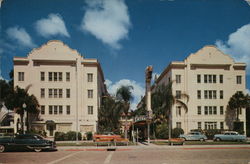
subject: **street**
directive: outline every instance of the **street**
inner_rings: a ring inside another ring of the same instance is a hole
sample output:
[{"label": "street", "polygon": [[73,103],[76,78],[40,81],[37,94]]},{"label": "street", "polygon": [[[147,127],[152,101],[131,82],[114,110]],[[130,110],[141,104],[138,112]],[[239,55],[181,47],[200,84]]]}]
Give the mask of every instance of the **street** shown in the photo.
[{"label": "street", "polygon": [[119,147],[114,151],[108,151],[104,148],[88,147],[64,147],[58,149],[60,150],[53,152],[42,152],[38,153],[34,152],[6,152],[0,154],[0,164],[11,163],[25,164],[34,163],[61,164],[129,164],[195,164],[250,164],[250,145],[224,145],[222,146],[137,146]]}]

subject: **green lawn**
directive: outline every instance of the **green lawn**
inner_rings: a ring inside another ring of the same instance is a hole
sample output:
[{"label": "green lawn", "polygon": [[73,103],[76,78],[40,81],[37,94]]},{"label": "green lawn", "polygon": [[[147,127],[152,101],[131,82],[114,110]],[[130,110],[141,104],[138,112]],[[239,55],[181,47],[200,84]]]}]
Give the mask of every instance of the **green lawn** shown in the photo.
[{"label": "green lawn", "polygon": [[[250,144],[250,142],[229,142],[231,141],[225,142],[226,141],[222,142],[223,141],[217,142],[208,142],[192,141],[185,141],[184,144],[187,145],[230,145],[245,144]],[[152,144],[161,145],[167,145],[169,144],[168,141],[156,141],[151,143],[154,143]]]}]

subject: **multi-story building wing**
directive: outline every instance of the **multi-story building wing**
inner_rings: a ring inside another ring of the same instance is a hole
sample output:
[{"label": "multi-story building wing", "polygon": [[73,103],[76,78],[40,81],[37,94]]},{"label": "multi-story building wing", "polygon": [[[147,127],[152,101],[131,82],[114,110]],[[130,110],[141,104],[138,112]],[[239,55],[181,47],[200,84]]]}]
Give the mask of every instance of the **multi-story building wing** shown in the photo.
[{"label": "multi-story building wing", "polygon": [[[181,99],[188,104],[188,112],[185,112],[181,105],[175,104],[172,109],[172,122],[173,128],[178,127],[182,128],[186,133],[193,129],[228,129],[226,114],[227,105],[230,97],[238,91],[245,91],[246,82],[245,73],[246,63],[236,63],[230,56],[223,53],[214,46],[205,46],[197,52],[188,56],[184,61],[178,62],[171,62],[161,74],[155,83],[155,85],[166,84],[173,80],[172,90],[174,95],[181,98],[180,94],[184,93],[189,95],[189,99],[188,103],[185,99]],[[244,132],[246,129],[245,110],[241,110],[239,115],[240,121],[244,121]]]},{"label": "multi-story building wing", "polygon": [[89,131],[96,132],[97,126],[98,112],[101,102],[101,97],[107,92],[104,83],[104,76],[99,62],[95,59],[84,59],[77,51],[70,48],[60,41],[52,40],[38,48],[35,49],[29,53],[27,57],[14,57],[14,85],[23,88],[25,88],[30,85],[28,92],[36,96],[40,105],[40,121],[33,122],[32,127],[38,130],[45,130],[49,136],[54,136],[55,131],[66,132],[72,130],[84,133]]}]

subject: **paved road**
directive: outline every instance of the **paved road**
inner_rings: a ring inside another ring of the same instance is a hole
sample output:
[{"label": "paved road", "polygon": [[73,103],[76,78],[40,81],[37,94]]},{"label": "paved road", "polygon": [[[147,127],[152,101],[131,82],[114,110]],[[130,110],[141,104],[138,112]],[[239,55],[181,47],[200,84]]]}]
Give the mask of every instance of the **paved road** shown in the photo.
[{"label": "paved road", "polygon": [[115,151],[107,151],[103,148],[87,147],[60,147],[58,151],[54,152],[42,152],[38,153],[34,152],[6,152],[0,154],[0,164],[10,163],[27,164],[33,163],[62,164],[250,164],[250,146],[245,145],[223,146],[225,145],[221,146],[153,146],[145,146],[135,147],[131,146],[127,147],[120,147]]}]

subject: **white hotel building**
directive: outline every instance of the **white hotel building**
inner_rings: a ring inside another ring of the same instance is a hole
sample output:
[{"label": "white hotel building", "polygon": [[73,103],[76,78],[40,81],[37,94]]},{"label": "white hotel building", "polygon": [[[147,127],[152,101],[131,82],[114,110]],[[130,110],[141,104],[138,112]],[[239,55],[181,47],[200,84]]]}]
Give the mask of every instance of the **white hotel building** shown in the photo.
[{"label": "white hotel building", "polygon": [[38,130],[45,130],[48,136],[53,136],[56,131],[64,132],[73,131],[78,131],[84,134],[89,131],[96,132],[97,128],[98,112],[101,102],[101,98],[107,91],[104,82],[104,76],[99,62],[95,59],[84,59],[77,51],[70,48],[60,41],[52,40],[43,45],[39,48],[32,50],[27,57],[14,57],[14,86],[18,86],[22,88],[25,88],[30,85],[31,86],[28,92],[35,95],[39,101],[40,107],[39,121],[34,121],[32,127]]},{"label": "white hotel building", "polygon": [[[225,120],[226,116],[226,111],[228,102],[231,96],[238,91],[244,92],[246,88],[245,69],[247,64],[243,63],[236,63],[230,56],[223,53],[214,46],[205,46],[197,52],[188,56],[184,61],[172,62],[164,70],[156,81],[154,85],[167,84],[171,81],[174,81],[172,87],[173,94],[178,96],[182,93],[185,93],[189,95],[189,101],[182,100],[187,103],[188,109],[187,114],[182,107],[177,104],[174,105],[172,109],[172,128],[179,127],[183,129],[185,133],[186,133],[193,129],[228,129],[228,126]],[[240,121],[244,121],[244,130],[246,133],[246,111],[242,110],[239,115]]]}]

